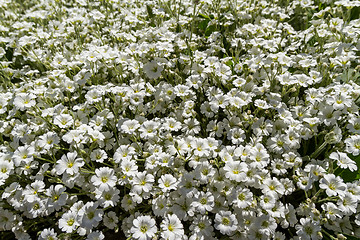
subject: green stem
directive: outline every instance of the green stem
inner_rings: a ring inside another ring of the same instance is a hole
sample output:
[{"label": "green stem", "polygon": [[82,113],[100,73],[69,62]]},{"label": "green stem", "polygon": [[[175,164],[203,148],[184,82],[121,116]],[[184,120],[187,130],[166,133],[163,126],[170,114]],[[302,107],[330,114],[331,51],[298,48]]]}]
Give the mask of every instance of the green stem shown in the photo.
[{"label": "green stem", "polygon": [[51,163],[53,163],[53,164],[57,161],[54,161],[40,157],[34,157],[37,159],[41,160]]},{"label": "green stem", "polygon": [[329,233],[323,229],[322,228],[322,232],[326,234],[324,235],[327,235],[329,238],[334,240],[338,238],[333,237],[330,233]]},{"label": "green stem", "polygon": [[309,157],[314,158],[315,158],[319,156],[319,155],[324,149],[327,145],[327,142],[323,142],[317,150],[316,148],[316,151]]}]

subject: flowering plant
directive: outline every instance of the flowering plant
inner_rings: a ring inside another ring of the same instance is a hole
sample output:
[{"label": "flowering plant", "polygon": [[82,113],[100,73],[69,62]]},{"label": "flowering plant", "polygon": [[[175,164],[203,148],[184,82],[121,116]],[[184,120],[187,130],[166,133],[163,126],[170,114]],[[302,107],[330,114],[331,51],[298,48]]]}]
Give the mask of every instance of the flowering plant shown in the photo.
[{"label": "flowering plant", "polygon": [[1,0],[0,5],[1,21],[0,29],[0,239],[7,239],[197,239],[355,239],[360,236],[360,116],[359,112],[360,84],[359,64],[360,54],[360,37],[359,2],[354,0],[239,1],[211,0],[156,1],[86,0]]}]

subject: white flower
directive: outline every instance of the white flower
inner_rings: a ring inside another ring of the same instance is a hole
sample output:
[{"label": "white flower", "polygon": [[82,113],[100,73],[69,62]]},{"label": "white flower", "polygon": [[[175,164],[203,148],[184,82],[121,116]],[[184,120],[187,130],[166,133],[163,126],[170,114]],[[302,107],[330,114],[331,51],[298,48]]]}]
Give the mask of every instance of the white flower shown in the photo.
[{"label": "white flower", "polygon": [[160,65],[159,65],[157,61],[153,60],[144,65],[143,69],[146,74],[148,78],[153,79],[159,78],[161,75],[162,70],[163,72],[163,67]]},{"label": "white flower", "polygon": [[61,115],[57,115],[54,119],[54,124],[60,127],[61,128],[67,128],[73,125],[74,121],[71,115],[69,114],[59,114]]},{"label": "white flower", "polygon": [[78,214],[79,216],[78,217],[81,228],[82,227],[91,229],[97,226],[99,226],[98,225],[102,219],[103,214],[103,210],[102,209],[98,209],[98,204],[93,202],[88,202],[79,210]]},{"label": "white flower", "polygon": [[67,201],[68,197],[67,193],[65,193],[66,188],[62,185],[61,184],[54,185],[52,185],[46,190],[46,194],[49,198],[47,202],[47,206],[49,209],[49,211],[54,211],[54,210],[58,211],[62,206],[66,204],[66,199]]},{"label": "white flower", "polygon": [[326,190],[326,194],[329,196],[334,196],[339,195],[343,196],[345,194],[346,186],[343,182],[343,180],[338,176],[333,175],[335,174],[326,174],[320,181],[319,187]]},{"label": "white flower", "polygon": [[130,160],[126,159],[121,162],[121,169],[123,173],[127,176],[135,176],[138,172],[138,166],[137,166],[135,161],[134,160]]},{"label": "white flower", "polygon": [[279,197],[283,195],[285,191],[285,189],[281,182],[276,178],[266,178],[261,186],[261,187],[263,194],[270,195],[272,195],[276,197]]},{"label": "white flower", "polygon": [[346,145],[346,151],[349,153],[354,154],[352,155],[356,156],[360,154],[360,135],[353,135],[349,138],[348,138],[344,141]]},{"label": "white flower", "polygon": [[350,130],[350,132],[358,134],[360,134],[360,117],[353,117],[355,118],[351,118],[350,117],[349,122],[346,127]]},{"label": "white flower", "polygon": [[253,227],[257,229],[262,233],[268,236],[269,236],[275,233],[275,229],[277,228],[277,224],[275,219],[268,215],[264,214],[262,215],[257,217],[255,220]]},{"label": "white flower", "polygon": [[57,240],[58,238],[56,233],[53,228],[45,228],[47,229],[43,229],[40,234],[39,239],[40,240]]},{"label": "white flower", "polygon": [[95,188],[96,198],[97,198],[100,205],[105,208],[111,207],[115,207],[119,201],[120,199],[120,190],[119,190],[116,188],[111,188],[108,190],[104,190],[104,191],[97,188],[96,190]]},{"label": "white flower", "polygon": [[145,172],[140,172],[136,175],[135,175],[132,181],[133,183],[133,189],[136,193],[141,194],[141,192],[150,192],[151,189],[154,181],[154,177],[152,174],[148,174]]},{"label": "white flower", "polygon": [[140,125],[138,121],[134,119],[132,120],[126,120],[121,126],[119,130],[120,130],[128,134],[133,134],[139,127],[140,129]]},{"label": "white flower", "polygon": [[141,240],[148,240],[152,239],[155,235],[157,231],[156,223],[154,219],[153,219],[149,216],[138,216],[137,218],[133,220],[133,225],[130,230],[133,238]]},{"label": "white flower", "polygon": [[215,218],[215,228],[221,232],[222,234],[231,235],[237,228],[238,221],[237,220],[234,214],[233,214],[229,211],[221,211],[218,213],[216,213]]},{"label": "white flower", "polygon": [[36,102],[34,99],[36,98],[36,95],[28,93],[20,93],[15,97],[14,101],[14,105],[17,109],[21,110],[25,110],[26,108],[30,108],[34,106],[35,106]]},{"label": "white flower", "polygon": [[244,172],[247,172],[248,168],[246,163],[238,161],[229,161],[227,162],[226,163],[224,168],[223,168],[226,172],[225,174],[226,178],[231,179],[229,180],[234,180],[238,182],[244,181],[246,177],[246,173]]},{"label": "white flower", "polygon": [[325,214],[326,218],[327,218],[334,221],[335,220],[338,218],[341,218],[342,214],[338,207],[334,203],[330,202],[328,202],[323,204],[322,203],[321,207],[325,212]]},{"label": "white flower", "polygon": [[39,199],[40,194],[44,192],[45,190],[45,184],[43,181],[37,180],[36,181],[32,183],[29,185],[27,185],[23,192],[24,196],[24,197],[28,202],[32,202],[38,199]]},{"label": "white flower", "polygon": [[127,195],[124,196],[121,202],[121,207],[125,209],[127,211],[131,210],[132,208],[133,210],[136,205],[136,204],[135,200],[134,202],[131,196],[127,194]]},{"label": "white flower", "polygon": [[94,161],[101,163],[102,163],[107,159],[107,155],[106,151],[105,151],[101,149],[95,149],[95,150],[91,152],[90,157],[91,160]]},{"label": "white flower", "polygon": [[201,192],[197,194],[195,202],[194,200],[191,205],[197,209],[201,214],[205,214],[207,210],[208,211],[211,211],[213,208],[215,204],[214,201],[214,197],[212,193],[210,192]]},{"label": "white flower", "polygon": [[267,210],[268,209],[273,209],[271,208],[275,207],[277,198],[275,195],[265,194],[266,195],[261,195],[260,197],[260,201],[259,203],[261,207]]},{"label": "white flower", "polygon": [[7,160],[1,160],[0,158],[0,183],[2,178],[4,180],[8,178],[11,173],[12,173],[14,169],[14,165],[13,162],[5,161]]},{"label": "white flower", "polygon": [[327,102],[330,106],[331,104],[335,110],[341,110],[347,107],[350,107],[352,103],[351,99],[345,94],[340,93],[342,92],[337,92],[334,96],[330,96],[327,98]]},{"label": "white flower", "polygon": [[64,135],[63,135],[62,139],[69,144],[73,143],[80,144],[78,143],[83,143],[85,142],[84,131],[80,130],[71,130]]},{"label": "white flower", "polygon": [[337,203],[338,207],[338,209],[345,215],[357,214],[357,208],[358,204],[356,196],[355,198],[351,193],[346,192],[344,196],[340,196],[340,198]]},{"label": "white flower", "polygon": [[229,141],[230,139],[233,144],[239,144],[243,142],[246,136],[245,135],[245,131],[240,128],[236,127],[232,128],[228,131],[227,138]]},{"label": "white flower", "polygon": [[347,168],[351,171],[356,171],[357,169],[357,167],[356,162],[355,162],[348,157],[347,154],[342,152],[336,151],[337,152],[332,152],[329,157],[330,159],[335,160],[336,160],[337,164],[340,168],[346,169]]},{"label": "white flower", "polygon": [[194,150],[194,155],[201,157],[208,156],[209,154],[208,145],[207,147],[206,141],[207,143],[206,139],[197,139],[193,141],[192,140],[191,144]]},{"label": "white flower", "polygon": [[233,206],[235,206],[242,209],[247,207],[250,206],[253,200],[253,194],[249,189],[245,188],[237,187],[237,188],[233,190],[232,197],[233,200],[232,201]]},{"label": "white flower", "polygon": [[48,132],[40,137],[39,145],[45,149],[48,150],[56,144],[57,144],[61,141],[60,140],[56,132]]},{"label": "white flower", "polygon": [[321,235],[319,235],[321,228],[318,222],[311,220],[313,219],[307,218],[301,218],[300,220],[300,224],[298,224],[295,226],[297,235],[302,239],[310,240],[316,240],[321,239]]},{"label": "white flower", "polygon": [[359,227],[360,225],[360,214],[357,214],[355,218],[355,222]]},{"label": "white flower", "polygon": [[76,219],[77,219],[77,213],[70,211],[71,212],[64,213],[60,219],[59,220],[59,228],[63,231],[67,233],[70,233],[74,231],[79,225],[79,224]]},{"label": "white flower", "polygon": [[213,178],[216,173],[216,171],[209,162],[205,161],[201,161],[203,162],[198,163],[195,168],[195,178],[199,180],[202,183],[209,183]]},{"label": "white flower", "polygon": [[166,118],[164,123],[163,124],[162,128],[168,131],[176,131],[180,130],[182,126],[180,122],[177,121],[173,118]]},{"label": "white flower", "polygon": [[2,98],[0,98],[0,114],[2,114],[6,112],[7,111],[7,107],[6,106],[8,105],[8,101],[6,99]]},{"label": "white flower", "polygon": [[190,226],[190,230],[191,230],[195,233],[200,237],[203,237],[203,239],[211,239],[214,234],[213,230],[214,230],[213,226],[212,225],[212,220],[206,215],[204,215],[200,214],[195,217]]},{"label": "white flower", "polygon": [[135,148],[131,146],[127,145],[120,145],[118,149],[115,152],[114,157],[113,157],[115,162],[118,163],[125,160],[131,160],[135,154]]},{"label": "white flower", "polygon": [[91,232],[90,235],[89,233],[86,239],[87,240],[101,240],[105,239],[105,238],[104,234],[100,231],[93,231],[95,232]]},{"label": "white flower", "polygon": [[85,97],[88,103],[91,104],[96,103],[102,100],[102,92],[96,88],[91,90],[86,93]]},{"label": "white flower", "polygon": [[100,145],[104,140],[105,139],[105,135],[99,131],[98,130],[89,128],[87,132],[90,137],[90,139],[89,137],[90,142],[96,142]]},{"label": "white flower", "polygon": [[118,221],[118,217],[114,211],[111,211],[109,212],[105,215],[104,216],[103,222],[106,227],[110,229],[114,229],[117,225]]},{"label": "white flower", "polygon": [[91,182],[96,186],[97,186],[100,191],[106,191],[112,188],[116,185],[117,178],[114,174],[114,170],[108,167],[102,167],[100,168],[95,170],[95,174],[97,174],[91,177]]},{"label": "white flower", "polygon": [[161,195],[157,197],[152,201],[152,207],[153,213],[157,216],[165,216],[166,214],[169,210],[170,203],[169,198],[168,198],[163,195]]},{"label": "white flower", "polygon": [[167,215],[160,225],[162,230],[161,235],[164,239],[173,240],[182,239],[184,235],[184,231],[183,226],[181,222],[178,217],[174,214],[170,215]]},{"label": "white flower", "polygon": [[29,146],[25,145],[26,146],[19,146],[15,151],[12,157],[15,166],[20,166],[21,163],[26,162],[32,162],[34,158],[35,150],[33,146]]},{"label": "white flower", "polygon": [[58,160],[56,165],[55,166],[56,173],[59,175],[63,174],[65,172],[71,175],[78,173],[80,167],[82,167],[85,163],[83,159],[81,158],[77,158],[77,152],[68,152],[67,154],[62,156],[60,160]]},{"label": "white flower", "polygon": [[249,165],[250,167],[255,168],[263,168],[267,166],[269,164],[270,160],[270,156],[265,149],[260,143],[259,148],[253,148],[251,151],[249,155],[249,159],[252,161]]},{"label": "white flower", "polygon": [[347,191],[353,195],[354,197],[358,199],[359,202],[360,200],[360,187],[359,180],[351,182],[349,182],[347,184]]},{"label": "white flower", "polygon": [[164,176],[163,174],[159,180],[159,186],[162,191],[165,192],[172,190],[176,190],[178,183],[175,177],[170,174],[165,174]]},{"label": "white flower", "polygon": [[139,131],[141,132],[140,136],[145,139],[152,138],[156,136],[157,132],[160,128],[160,123],[155,121],[145,121],[141,126]]},{"label": "white flower", "polygon": [[25,216],[32,219],[35,218],[45,215],[46,208],[44,199],[36,198],[34,201],[30,202],[25,205],[26,209],[26,210],[24,213]]}]

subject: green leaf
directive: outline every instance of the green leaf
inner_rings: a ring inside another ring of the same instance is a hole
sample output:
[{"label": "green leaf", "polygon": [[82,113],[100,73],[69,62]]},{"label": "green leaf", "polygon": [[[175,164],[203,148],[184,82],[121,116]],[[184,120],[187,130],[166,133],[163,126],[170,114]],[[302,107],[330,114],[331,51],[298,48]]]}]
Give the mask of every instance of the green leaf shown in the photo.
[{"label": "green leaf", "polygon": [[351,182],[356,180],[360,178],[356,178],[360,175],[356,172],[357,171],[353,172],[349,171],[351,170],[345,169],[340,175],[344,181],[345,182]]},{"label": "green leaf", "polygon": [[207,37],[211,35],[214,31],[215,33],[216,27],[215,25],[211,25],[207,27],[205,31],[205,36],[207,36]]},{"label": "green leaf", "polygon": [[351,235],[344,234],[348,240],[360,240],[360,238],[353,236],[349,236]]},{"label": "green leaf", "polygon": [[204,31],[205,31],[210,20],[204,19],[206,20],[201,21],[198,26],[198,28]]},{"label": "green leaf", "polygon": [[149,17],[152,18],[154,15],[152,9],[148,4],[146,7]]},{"label": "green leaf", "polygon": [[198,17],[210,20],[212,19],[208,16],[200,13],[198,16]]},{"label": "green leaf", "polygon": [[360,155],[356,156],[355,156],[351,154],[349,154],[349,157],[354,161],[355,161],[359,169],[360,165]]},{"label": "green leaf", "polygon": [[229,61],[225,62],[226,65],[230,67],[234,65],[232,60],[227,60]]},{"label": "green leaf", "polygon": [[[338,169],[335,173],[336,176],[340,176],[344,181],[345,182],[351,182],[360,179],[360,171],[355,171],[353,172],[348,169]],[[354,156],[349,154],[349,157],[356,162],[358,169],[360,169],[360,155],[358,156]]]},{"label": "green leaf", "polygon": [[350,20],[358,19],[360,14],[360,7],[353,7],[351,10],[350,16]]}]

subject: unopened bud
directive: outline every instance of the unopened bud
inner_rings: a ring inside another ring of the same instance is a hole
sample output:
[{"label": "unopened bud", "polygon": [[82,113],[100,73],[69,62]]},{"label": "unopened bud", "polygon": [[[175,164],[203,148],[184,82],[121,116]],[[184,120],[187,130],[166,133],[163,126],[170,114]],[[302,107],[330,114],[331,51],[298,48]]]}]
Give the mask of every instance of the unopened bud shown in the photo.
[{"label": "unopened bud", "polygon": [[337,234],[337,238],[340,240],[345,240],[348,238],[342,234]]},{"label": "unopened bud", "polygon": [[296,87],[292,87],[290,90],[291,93],[292,91],[292,93],[297,91]]},{"label": "unopened bud", "polygon": [[329,144],[334,144],[340,141],[341,139],[341,135],[338,134],[333,131],[329,132],[329,133],[325,135],[325,142],[327,142]]},{"label": "unopened bud", "polygon": [[144,150],[143,155],[143,157],[146,158],[150,156],[150,153],[149,152],[145,152]]},{"label": "unopened bud", "polygon": [[[315,208],[313,208],[312,211],[315,216],[319,217],[321,215],[320,211]],[[311,199],[311,201],[312,201],[312,200]]]},{"label": "unopened bud", "polygon": [[251,82],[253,79],[252,75],[248,75],[250,76],[247,76],[246,80],[247,82]]}]

